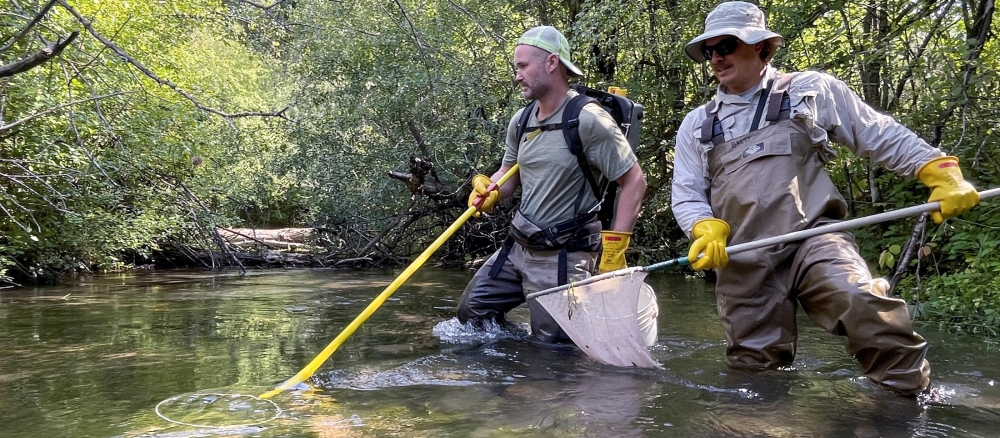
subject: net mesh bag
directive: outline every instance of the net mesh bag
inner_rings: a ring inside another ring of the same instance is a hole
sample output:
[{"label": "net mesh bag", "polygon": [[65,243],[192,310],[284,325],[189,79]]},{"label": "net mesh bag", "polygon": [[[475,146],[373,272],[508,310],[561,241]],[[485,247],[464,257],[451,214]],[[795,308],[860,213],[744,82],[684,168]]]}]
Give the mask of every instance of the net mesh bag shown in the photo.
[{"label": "net mesh bag", "polygon": [[[640,333],[639,321],[641,317],[649,317],[648,311],[644,315],[637,307],[646,272],[634,272],[629,274],[605,279],[581,286],[572,286],[567,289],[535,298],[556,321],[563,330],[588,356],[603,364],[625,367],[662,368],[648,353],[644,338]],[[655,309],[652,318],[656,318]]]}]

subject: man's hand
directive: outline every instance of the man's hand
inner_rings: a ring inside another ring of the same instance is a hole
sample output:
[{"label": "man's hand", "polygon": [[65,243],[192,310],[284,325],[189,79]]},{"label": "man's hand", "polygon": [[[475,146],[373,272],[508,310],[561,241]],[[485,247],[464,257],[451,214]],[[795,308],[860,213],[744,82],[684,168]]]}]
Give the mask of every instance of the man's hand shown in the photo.
[{"label": "man's hand", "polygon": [[626,268],[626,262],[624,254],[630,242],[631,233],[627,232],[607,231],[601,231],[602,246],[603,248],[598,270],[600,274]]},{"label": "man's hand", "polygon": [[490,212],[498,199],[500,194],[499,190],[495,189],[490,192],[489,186],[493,183],[490,178],[481,174],[479,174],[472,178],[472,189],[468,201],[468,207],[476,207],[475,203],[480,197],[483,199],[481,204],[473,215],[475,217],[479,217],[481,212]]},{"label": "man's hand", "polygon": [[940,202],[940,211],[931,212],[932,219],[939,224],[945,219],[958,215],[974,207],[980,200],[979,194],[973,186],[964,180],[957,158],[952,156],[946,156],[932,160],[926,164],[917,172],[917,176],[925,185],[931,189],[931,194],[927,202]]},{"label": "man's hand", "polygon": [[[714,218],[706,218],[695,223],[690,234],[695,239],[689,248],[688,259],[692,268],[696,270],[712,269],[726,265],[729,260],[726,250],[726,243],[731,229],[725,221]],[[704,252],[699,259],[698,254]]]}]

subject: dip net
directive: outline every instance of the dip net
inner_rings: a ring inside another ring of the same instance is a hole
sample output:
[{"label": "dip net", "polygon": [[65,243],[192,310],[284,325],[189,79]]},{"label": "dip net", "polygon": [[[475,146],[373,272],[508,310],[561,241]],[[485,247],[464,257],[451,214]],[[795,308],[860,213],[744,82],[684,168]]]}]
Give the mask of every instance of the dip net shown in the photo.
[{"label": "dip net", "polygon": [[647,272],[633,272],[607,278],[581,285],[573,285],[562,290],[534,297],[557,322],[566,334],[590,357],[603,364],[625,367],[662,368],[648,353],[647,346],[655,343],[657,307],[655,298],[650,287],[643,282]]},{"label": "dip net", "polygon": [[233,430],[258,426],[276,419],[282,414],[282,410],[275,402],[252,395],[234,393],[212,392],[200,392],[174,396],[160,402],[154,409],[157,416],[171,423],[198,428],[209,428]]}]

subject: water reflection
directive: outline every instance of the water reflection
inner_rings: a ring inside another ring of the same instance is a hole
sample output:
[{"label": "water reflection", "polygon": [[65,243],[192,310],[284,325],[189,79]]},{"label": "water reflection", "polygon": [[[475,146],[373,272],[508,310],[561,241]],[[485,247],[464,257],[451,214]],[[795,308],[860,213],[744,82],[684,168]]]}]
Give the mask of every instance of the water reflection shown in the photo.
[{"label": "water reflection", "polygon": [[[575,349],[555,349],[526,342],[523,331],[505,331],[478,338],[453,325],[456,301],[471,272],[421,269],[332,356],[312,382],[315,389],[285,392],[273,400],[283,410],[278,419],[245,429],[197,428],[172,424],[158,417],[153,408],[168,398],[206,392],[260,394],[295,373],[344,328],[398,273],[391,271],[369,272],[315,271],[257,272],[246,277],[175,272],[87,278],[61,287],[0,291],[0,437],[30,438],[54,436],[262,436],[611,436],[978,437],[995,436],[1000,419],[1000,365],[996,341],[920,328],[931,344],[932,377],[938,393],[934,399],[907,399],[888,394],[860,377],[854,361],[843,352],[842,340],[804,323],[798,360],[789,369],[759,373],[729,369],[724,358],[724,335],[717,320],[710,286],[676,276],[659,274],[647,277],[659,295],[659,342],[651,351],[664,370],[631,370],[599,366]],[[510,319],[524,323],[527,315],[516,309]]]},{"label": "water reflection", "polygon": [[641,370],[608,370],[587,361],[579,351],[567,349],[557,350],[526,344],[523,339],[506,338],[495,342],[450,348],[444,353],[426,357],[385,369],[367,367],[329,372],[312,379],[336,398],[358,397],[341,390],[379,391],[361,394],[366,400],[377,399],[380,406],[395,405],[406,410],[410,416],[437,416],[462,417],[467,432],[476,436],[493,436],[499,431],[537,436],[605,436],[613,430],[615,436],[642,436],[643,427],[636,421],[650,398],[659,392],[660,383],[655,373]]}]

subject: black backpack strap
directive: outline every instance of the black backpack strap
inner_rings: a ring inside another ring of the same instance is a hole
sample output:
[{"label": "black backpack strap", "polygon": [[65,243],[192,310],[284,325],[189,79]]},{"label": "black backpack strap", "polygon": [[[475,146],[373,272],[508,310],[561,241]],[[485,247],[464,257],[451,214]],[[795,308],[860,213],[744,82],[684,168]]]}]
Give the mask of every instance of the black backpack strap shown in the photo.
[{"label": "black backpack strap", "polygon": [[584,152],[581,138],[579,132],[580,116],[583,106],[592,103],[599,103],[595,98],[580,94],[571,99],[567,104],[563,111],[563,117],[562,127],[565,139],[571,153],[575,156],[580,167],[596,198],[599,200],[603,199],[601,188],[590,169]]},{"label": "black backpack strap", "polygon": [[559,253],[558,258],[557,281],[557,286],[560,286],[568,284],[568,271],[567,267],[568,261],[568,250],[564,247]]},{"label": "black backpack strap", "polygon": [[[523,143],[525,141],[524,137],[527,132],[529,119],[531,115],[537,107],[537,101],[531,101],[524,109],[521,113],[516,129],[517,138],[519,143]],[[540,125],[532,127],[533,132],[538,130],[545,131],[553,131],[563,129],[565,123],[554,123],[552,124]]]},{"label": "black backpack strap", "polygon": [[[576,157],[578,164],[595,196],[599,201],[603,199],[603,193],[602,184],[597,181],[591,171],[583,149],[582,140],[579,133],[579,116],[584,105],[598,102],[595,98],[580,94],[570,99],[563,111],[562,123],[542,125],[532,128],[547,131],[552,131],[558,129],[562,129],[566,143],[571,153]],[[517,134],[518,142],[522,143],[527,130],[528,121],[537,106],[537,101],[531,101],[522,111],[517,126]]]},{"label": "black backpack strap", "polygon": [[531,101],[522,111],[516,129],[517,136],[517,140],[519,144],[523,142],[525,133],[527,126],[528,121],[531,115],[534,111],[537,106],[537,101]]}]

